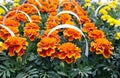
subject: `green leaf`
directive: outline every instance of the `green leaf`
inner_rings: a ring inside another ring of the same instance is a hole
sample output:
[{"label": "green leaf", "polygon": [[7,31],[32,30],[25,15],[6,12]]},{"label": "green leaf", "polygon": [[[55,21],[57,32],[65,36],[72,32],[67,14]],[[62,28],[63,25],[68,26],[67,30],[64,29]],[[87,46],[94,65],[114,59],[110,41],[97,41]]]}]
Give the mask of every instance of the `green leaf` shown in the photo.
[{"label": "green leaf", "polygon": [[57,73],[63,76],[64,76],[68,77],[69,76],[65,73],[61,71],[61,72],[58,71]]}]

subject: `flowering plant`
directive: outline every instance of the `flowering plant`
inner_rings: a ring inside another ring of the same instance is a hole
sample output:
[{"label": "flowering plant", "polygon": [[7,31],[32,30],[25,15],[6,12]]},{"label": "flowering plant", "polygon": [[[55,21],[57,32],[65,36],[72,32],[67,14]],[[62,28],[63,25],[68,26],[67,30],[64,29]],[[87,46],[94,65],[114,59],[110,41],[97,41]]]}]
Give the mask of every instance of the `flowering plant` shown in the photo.
[{"label": "flowering plant", "polygon": [[[101,78],[100,74],[105,71],[101,69],[103,69],[112,71],[112,69],[107,68],[106,64],[111,64],[109,62],[112,57],[114,53],[113,52],[114,48],[112,42],[110,42],[109,38],[106,34],[100,26],[99,28],[99,24],[95,22],[91,16],[92,14],[90,10],[91,8],[92,10],[91,5],[89,0],[85,0],[86,4],[82,3],[82,1],[78,3],[77,1],[73,0],[70,1],[66,0],[28,0],[23,2],[18,0],[14,0],[14,6],[13,8],[9,7],[12,5],[6,5],[10,10],[2,6],[4,10],[2,8],[0,19],[0,36],[1,40],[0,45],[1,52],[0,57],[1,61],[0,70],[0,77],[5,78],[7,77],[12,78],[64,78],[68,77],[69,78],[90,78],[94,77]],[[110,74],[109,75],[111,78],[115,77]],[[107,71],[104,76],[105,78],[108,71]],[[79,5],[84,5],[84,7],[83,8]],[[7,13],[4,13],[6,9]],[[96,6],[98,5],[94,5],[92,6]],[[112,75],[116,75],[116,73]],[[85,10],[82,9],[84,8]]]}]

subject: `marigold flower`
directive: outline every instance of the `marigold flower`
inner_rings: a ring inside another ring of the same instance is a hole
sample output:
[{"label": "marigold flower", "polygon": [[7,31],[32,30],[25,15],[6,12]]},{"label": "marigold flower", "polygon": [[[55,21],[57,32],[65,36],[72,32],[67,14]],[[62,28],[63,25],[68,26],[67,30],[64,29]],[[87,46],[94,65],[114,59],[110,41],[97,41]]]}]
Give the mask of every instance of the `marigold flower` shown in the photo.
[{"label": "marigold flower", "polygon": [[83,15],[81,16],[80,16],[82,24],[83,23],[90,23],[90,20],[87,16]]},{"label": "marigold flower", "polygon": [[110,54],[114,53],[112,52],[113,48],[111,45],[111,41],[110,43],[107,39],[103,38],[99,38],[94,41],[92,42],[91,43],[90,51],[95,52],[97,53],[95,54],[102,54],[105,58],[109,58],[110,56]]},{"label": "marigold flower", "polygon": [[120,38],[120,32],[117,32],[115,38],[119,40]]},{"label": "marigold flower", "polygon": [[66,23],[64,22],[71,21],[72,20],[71,16],[68,14],[62,14],[61,16],[60,14],[60,19],[63,25],[64,24]]},{"label": "marigold flower", "polygon": [[33,22],[36,23],[41,23],[40,19],[41,21],[41,17],[37,15],[32,15],[30,16]]},{"label": "marigold flower", "polygon": [[19,56],[21,57],[24,53],[24,50],[26,50],[26,48],[28,44],[29,43],[27,43],[25,38],[15,37],[9,37],[4,43],[3,45],[5,49],[5,50],[9,50],[8,55],[11,56],[15,56],[15,53]]},{"label": "marigold flower", "polygon": [[40,31],[39,26],[35,23],[27,23],[25,27],[24,28],[24,35],[25,37],[28,36],[30,40],[30,41],[34,41],[35,37],[38,38],[39,37],[39,33]]},{"label": "marigold flower", "polygon": [[93,24],[95,23],[86,23],[82,26],[84,26],[82,29],[83,32],[89,32],[98,28]]},{"label": "marigold flower", "polygon": [[30,6],[30,5],[26,3],[26,4],[23,5],[19,7],[19,10],[23,11],[28,14],[32,14],[37,13],[36,9],[32,6]]},{"label": "marigold flower", "polygon": [[0,15],[5,14],[5,10],[4,9],[0,7]]},{"label": "marigold flower", "polygon": [[4,49],[3,44],[3,43],[4,42],[0,42],[0,52],[1,54]]},{"label": "marigold flower", "polygon": [[19,22],[11,19],[6,19],[5,24],[6,26],[17,27],[20,25]]},{"label": "marigold flower", "polygon": [[[0,30],[0,38],[4,40],[8,39],[7,38],[11,36],[10,34],[6,29],[2,28]],[[19,36],[19,32],[18,27],[6,26],[11,29],[16,36]]]},{"label": "marigold flower", "polygon": [[[55,31],[53,32],[48,36],[51,37],[55,38],[57,42],[60,42],[60,36],[58,35],[58,31]],[[50,31],[50,29],[48,29],[44,32],[44,36],[43,34],[42,38],[47,37],[47,36]]]},{"label": "marigold flower", "polygon": [[69,64],[76,61],[77,59],[81,57],[80,53],[81,51],[79,47],[75,47],[77,46],[72,43],[69,42],[65,43],[61,45],[60,44],[58,51],[59,49],[58,58],[68,63]]},{"label": "marigold flower", "polygon": [[1,16],[0,17],[0,24],[4,23],[3,22],[3,18],[5,17]]},{"label": "marigold flower", "polygon": [[68,28],[64,30],[63,33],[63,34],[66,39],[67,37],[69,41],[74,41],[72,40],[77,39],[81,40],[82,34],[75,30],[70,28]]},{"label": "marigold flower", "polygon": [[96,39],[101,38],[105,38],[104,32],[100,30],[92,30],[94,31],[90,31],[88,34],[88,38],[91,39]]},{"label": "marigold flower", "polygon": [[16,21],[21,21],[26,22],[27,18],[23,13],[17,13],[15,17]]},{"label": "marigold flower", "polygon": [[46,58],[44,57],[50,56],[52,58],[54,54],[54,57],[58,56],[56,55],[57,53],[56,54],[57,51],[56,50],[58,46],[58,43],[57,43],[55,38],[45,37],[46,38],[42,38],[42,39],[37,45],[38,49],[37,47],[37,51],[40,56]]}]

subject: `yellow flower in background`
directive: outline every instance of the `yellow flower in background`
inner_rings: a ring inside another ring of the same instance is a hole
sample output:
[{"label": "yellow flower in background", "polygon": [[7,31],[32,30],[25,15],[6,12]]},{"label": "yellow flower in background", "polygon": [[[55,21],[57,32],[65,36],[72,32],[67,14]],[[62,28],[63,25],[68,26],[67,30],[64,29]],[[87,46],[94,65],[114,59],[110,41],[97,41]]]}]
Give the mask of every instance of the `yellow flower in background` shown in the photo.
[{"label": "yellow flower in background", "polygon": [[6,2],[3,2],[0,4],[5,5],[6,5]]},{"label": "yellow flower in background", "polygon": [[101,18],[104,22],[105,21],[110,18],[111,18],[111,16],[106,14],[107,15],[102,15]]},{"label": "yellow flower in background", "polygon": [[85,2],[90,3],[90,0],[85,0]]},{"label": "yellow flower in background", "polygon": [[18,3],[20,1],[18,0],[14,0],[14,3]]},{"label": "yellow flower in background", "polygon": [[1,54],[4,49],[3,46],[3,42],[0,42],[0,52]]},{"label": "yellow flower in background", "polygon": [[92,4],[89,3],[86,3],[85,2],[84,7],[88,7]]},{"label": "yellow flower in background", "polygon": [[0,15],[3,14],[5,14],[5,10],[4,9],[0,7]]},{"label": "yellow flower in background", "polygon": [[115,39],[119,40],[120,38],[120,32],[117,32],[115,38]]},{"label": "yellow flower in background", "polygon": [[101,14],[108,14],[108,12],[104,9],[102,9],[98,12]]},{"label": "yellow flower in background", "polygon": [[106,6],[101,9],[103,9],[109,11],[107,10],[111,10],[111,7],[110,6]]},{"label": "yellow flower in background", "polygon": [[19,3],[14,3],[13,6],[16,7],[20,5]]},{"label": "yellow flower in background", "polygon": [[117,20],[113,18],[110,18],[107,20],[108,24],[109,22],[111,26],[116,25],[117,24]]}]

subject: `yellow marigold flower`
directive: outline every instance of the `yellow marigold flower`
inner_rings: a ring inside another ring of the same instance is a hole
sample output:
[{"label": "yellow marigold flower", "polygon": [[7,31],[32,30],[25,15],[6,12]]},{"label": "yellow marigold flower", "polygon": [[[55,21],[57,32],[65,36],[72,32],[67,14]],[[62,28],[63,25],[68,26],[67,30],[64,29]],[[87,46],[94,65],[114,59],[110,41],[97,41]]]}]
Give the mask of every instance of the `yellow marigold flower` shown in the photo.
[{"label": "yellow marigold flower", "polygon": [[111,10],[111,7],[110,6],[106,6],[101,9],[103,9],[109,11],[107,10]]},{"label": "yellow marigold flower", "polygon": [[15,7],[17,7],[21,4],[18,3],[14,3],[13,6]]},{"label": "yellow marigold flower", "polygon": [[8,55],[10,56],[14,56],[15,54],[15,53],[19,56],[21,57],[24,53],[24,50],[26,50],[27,44],[26,39],[25,38],[17,37],[9,37],[4,43],[3,45],[5,49],[5,50],[9,50]]},{"label": "yellow marigold flower", "polygon": [[[58,46],[58,43],[57,42],[56,39],[51,37],[51,38],[49,37],[42,38],[42,40],[37,45],[38,48],[37,48],[37,51],[39,55],[40,55],[41,57],[44,57],[44,58],[48,56],[50,56],[51,58],[53,57],[54,58],[54,57],[57,57],[57,55],[56,55],[57,53],[56,53],[57,51],[56,50]],[[53,57],[53,56],[55,56]]]},{"label": "yellow marigold flower", "polygon": [[104,9],[102,9],[100,10],[99,11],[100,14],[104,14],[105,15],[109,13]]},{"label": "yellow marigold flower", "polygon": [[86,3],[85,2],[84,7],[88,7],[92,5],[90,3]]},{"label": "yellow marigold flower", "polygon": [[115,25],[117,22],[114,18],[110,18],[106,21],[109,22],[111,26]]},{"label": "yellow marigold flower", "polygon": [[69,64],[76,61],[76,60],[82,56],[80,54],[81,50],[79,47],[75,47],[77,46],[72,43],[68,42],[66,43],[65,43],[61,45],[60,45],[59,49],[58,58],[68,63]]},{"label": "yellow marigold flower", "polygon": [[116,39],[120,39],[120,32],[117,32],[115,37]]},{"label": "yellow marigold flower", "polygon": [[90,3],[90,0],[85,0],[85,2]]},{"label": "yellow marigold flower", "polygon": [[20,1],[18,0],[14,0],[14,3],[18,3]]},{"label": "yellow marigold flower", "polygon": [[111,53],[112,54],[113,54],[112,50],[115,49],[111,46],[111,42],[110,42],[105,38],[99,38],[94,41],[92,42],[91,43],[90,51],[92,52],[96,52],[96,54],[102,54],[105,58],[109,58]]},{"label": "yellow marigold flower", "polygon": [[3,46],[3,42],[0,42],[0,52],[1,54],[4,49]]},{"label": "yellow marigold flower", "polygon": [[3,14],[5,14],[5,10],[4,9],[0,7],[0,15]]},{"label": "yellow marigold flower", "polygon": [[111,16],[106,14],[104,15],[102,15],[101,18],[104,22],[105,21],[110,18],[111,18]]}]

